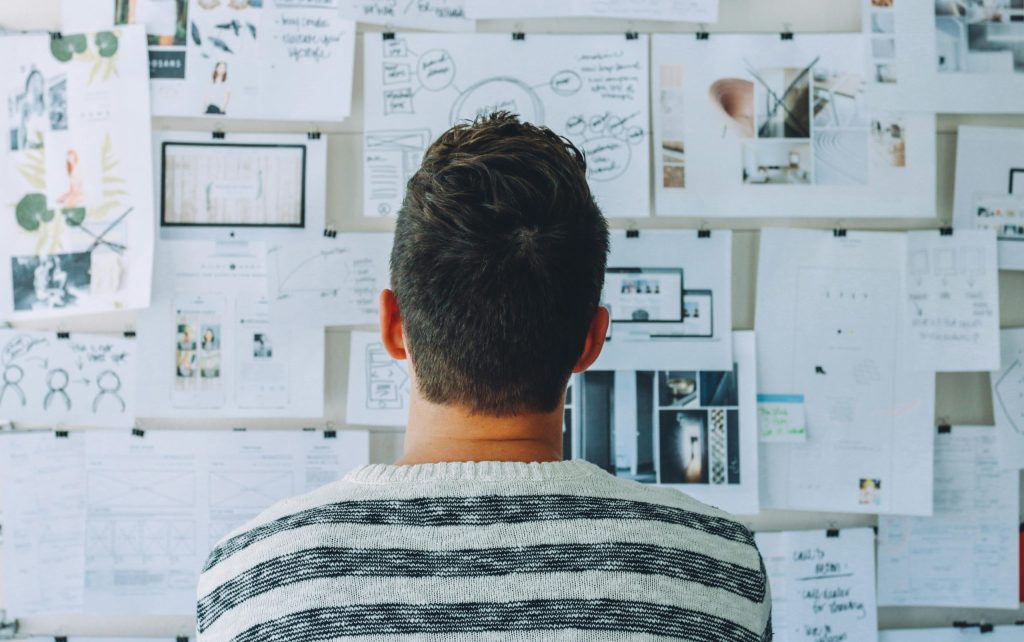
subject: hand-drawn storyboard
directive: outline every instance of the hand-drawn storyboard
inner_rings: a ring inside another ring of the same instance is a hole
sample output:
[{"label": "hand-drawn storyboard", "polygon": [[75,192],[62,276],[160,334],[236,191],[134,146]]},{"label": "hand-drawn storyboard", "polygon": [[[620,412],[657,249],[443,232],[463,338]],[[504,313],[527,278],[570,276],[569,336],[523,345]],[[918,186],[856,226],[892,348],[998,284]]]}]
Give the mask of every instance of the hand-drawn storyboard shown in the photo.
[{"label": "hand-drawn storyboard", "polygon": [[133,339],[84,334],[65,335],[49,332],[33,332],[7,329],[0,332],[0,416],[12,421],[44,426],[133,426],[135,418],[136,347]]},{"label": "hand-drawn storyboard", "polygon": [[396,361],[386,351],[377,332],[353,332],[350,345],[346,421],[352,425],[375,426],[403,426],[407,424],[412,383],[409,374],[410,361]]},{"label": "hand-drawn storyboard", "polygon": [[515,41],[506,34],[470,34],[448,35],[400,33],[387,40],[370,35],[364,38],[365,101],[364,176],[364,216],[394,216],[402,201],[406,182],[418,168],[427,146],[452,125],[503,110],[516,114],[524,121],[544,125],[571,139],[587,155],[588,177],[597,202],[607,216],[649,216],[648,109],[648,36],[627,39],[621,35],[534,35]]},{"label": "hand-drawn storyboard", "polygon": [[777,642],[827,642],[837,641],[876,642],[878,638],[875,577],[874,534],[868,527],[838,531],[794,531],[755,534],[755,540],[763,557],[771,588],[773,607],[772,611],[773,639]]},{"label": "hand-drawn storyboard", "polygon": [[472,31],[475,27],[475,21],[467,18],[467,6],[474,0],[417,0],[413,3],[406,0],[340,0],[342,14],[349,19],[365,23],[378,24],[400,28],[420,29],[434,31]]},{"label": "hand-drawn storyboard", "polygon": [[380,292],[388,286],[389,264],[393,234],[335,234],[321,237],[312,243],[272,243],[267,250],[270,307],[272,319],[309,326],[376,324],[378,320]]},{"label": "hand-drawn storyboard", "polygon": [[858,34],[801,34],[783,41],[777,35],[717,34],[704,41],[689,35],[658,35],[652,39],[652,80],[655,175],[655,208],[658,215],[701,217],[935,217],[935,118],[933,114],[882,112],[866,100],[864,72],[864,39]]},{"label": "hand-drawn storyboard", "polygon": [[958,230],[955,234],[947,235],[932,231],[910,231],[907,236],[907,318],[911,326],[908,337],[911,360],[915,368],[925,372],[991,371],[999,367],[999,298],[996,236],[992,230]]},{"label": "hand-drawn storyboard", "polygon": [[0,319],[26,320],[145,307],[149,303],[153,246],[153,208],[149,142],[150,130],[149,103],[144,32],[140,26],[89,33],[73,33],[56,39],[44,34],[0,37],[0,89],[6,109],[0,108],[0,119],[8,135],[0,153],[0,296]]}]

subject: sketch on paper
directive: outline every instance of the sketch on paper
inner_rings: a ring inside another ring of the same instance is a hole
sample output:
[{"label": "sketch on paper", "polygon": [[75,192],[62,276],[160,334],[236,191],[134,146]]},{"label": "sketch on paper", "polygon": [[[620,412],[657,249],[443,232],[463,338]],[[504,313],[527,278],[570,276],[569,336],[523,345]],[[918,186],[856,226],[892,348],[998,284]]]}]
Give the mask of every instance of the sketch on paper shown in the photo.
[{"label": "sketch on paper", "polygon": [[408,361],[397,361],[391,358],[385,349],[378,334],[370,332],[353,332],[350,346],[346,420],[353,425],[405,426],[407,420],[412,381],[408,368]]},{"label": "sketch on paper", "polygon": [[98,335],[76,334],[64,339],[52,333],[0,330],[0,369],[0,415],[11,420],[47,425],[130,426],[134,423],[135,346],[132,340]]},{"label": "sketch on paper", "polygon": [[999,441],[1001,462],[1004,468],[1016,469],[1024,466],[1024,329],[1002,330],[1000,335],[1001,353],[1001,369],[991,372],[992,397],[996,428]]},{"label": "sketch on paper", "polygon": [[342,12],[346,17],[360,22],[434,31],[468,31],[474,28],[476,22],[466,17],[467,0],[420,0],[413,2],[398,0],[345,0],[342,4]]},{"label": "sketch on paper", "polygon": [[398,211],[408,178],[417,167],[428,144],[450,126],[501,110],[518,114],[522,120],[550,127],[574,141],[588,156],[588,177],[606,215],[647,215],[646,203],[636,195],[646,193],[647,164],[642,162],[648,138],[646,38],[631,41],[605,36],[566,37],[541,35],[517,42],[503,36],[481,34],[447,37],[428,34],[401,34],[393,40],[365,39],[366,107],[367,128],[364,150],[366,168],[364,214],[391,215]]},{"label": "sketch on paper", "polygon": [[[927,181],[935,159],[929,155],[933,133],[929,117],[883,112],[872,108],[867,98],[864,71],[864,39],[858,35],[812,35],[789,41],[758,35],[727,35],[704,41],[666,35],[654,37],[652,53],[655,105],[654,116],[657,213],[669,215],[761,216],[778,215],[818,216],[825,202],[833,212],[837,202],[852,216],[863,216],[881,206],[900,216],[931,215],[933,210],[916,179]],[[877,194],[882,190],[900,195],[898,199],[878,199]]]},{"label": "sketch on paper", "polygon": [[0,233],[8,241],[0,254],[0,318],[38,318],[138,307],[148,304],[152,250],[151,177],[145,161],[149,156],[148,78],[145,69],[145,44],[141,28],[70,34],[58,39],[33,34],[7,38],[0,45],[3,61],[0,74],[15,81],[1,90],[6,96],[9,129],[0,188],[8,197],[5,216],[0,217]]}]

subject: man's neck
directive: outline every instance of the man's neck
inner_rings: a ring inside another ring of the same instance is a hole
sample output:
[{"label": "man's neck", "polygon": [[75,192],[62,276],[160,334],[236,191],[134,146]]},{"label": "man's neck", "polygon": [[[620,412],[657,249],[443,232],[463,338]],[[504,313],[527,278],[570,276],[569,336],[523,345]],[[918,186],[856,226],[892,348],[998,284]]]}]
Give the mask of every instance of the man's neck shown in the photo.
[{"label": "man's neck", "polygon": [[460,407],[439,405],[428,402],[414,394],[410,404],[410,416],[405,439],[405,452],[397,463],[401,465],[471,461],[512,461],[531,462],[558,461],[562,459],[562,412],[561,407],[550,413],[531,413],[505,417],[498,417],[472,414]]}]

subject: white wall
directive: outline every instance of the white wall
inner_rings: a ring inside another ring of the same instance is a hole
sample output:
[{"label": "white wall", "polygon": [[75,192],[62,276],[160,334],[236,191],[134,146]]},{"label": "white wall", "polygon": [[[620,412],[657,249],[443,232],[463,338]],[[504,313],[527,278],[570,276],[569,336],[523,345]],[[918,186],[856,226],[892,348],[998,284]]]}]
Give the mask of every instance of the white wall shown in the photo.
[{"label": "white wall", "polygon": [[[961,123],[1024,127],[1024,113],[1017,116],[940,116],[938,123],[938,218],[929,220],[835,221],[825,210],[820,220],[804,221],[783,219],[711,221],[706,226],[735,228],[733,259],[733,316],[735,329],[753,329],[758,237],[757,228],[766,226],[845,227],[852,229],[891,229],[932,228],[950,224],[957,126]],[[392,227],[390,221],[362,218],[361,156],[362,100],[361,57],[357,54],[353,117],[340,126],[270,123],[246,124],[250,130],[303,132],[313,129],[328,133],[329,165],[328,222],[340,231],[384,231]],[[861,0],[721,0],[721,20],[708,31],[778,32],[787,28],[797,33],[859,31]],[[188,618],[128,618],[117,620],[84,617],[58,620],[29,619],[21,622],[23,634],[190,636],[192,623]],[[993,423],[988,374],[939,374],[936,415],[943,423],[988,424]],[[1024,619],[1024,609],[1012,611],[918,608],[882,608],[878,619],[882,628],[946,626],[957,620],[1009,623]],[[478,26],[481,31],[569,32],[694,31],[691,25],[581,19],[552,21],[487,21]],[[326,416],[322,424],[345,430],[344,420],[349,331],[336,329],[327,332]],[[780,511],[769,511],[746,522],[755,530],[802,529],[874,525],[877,520],[870,516]],[[0,0],[0,27],[58,30],[59,0]],[[1003,327],[1024,327],[1024,272],[1003,272],[1000,279]],[[121,331],[133,325],[131,313],[68,321],[62,328],[71,331]],[[377,428],[371,438],[371,458],[378,463],[394,460],[401,447],[401,432]],[[247,129],[229,122],[156,119],[155,128],[234,131]],[[613,227],[661,228],[700,227],[703,221],[692,219],[613,220]],[[239,421],[173,421],[141,421],[147,429],[194,427],[231,429]],[[294,422],[275,421],[245,422],[249,428],[299,428]]]}]

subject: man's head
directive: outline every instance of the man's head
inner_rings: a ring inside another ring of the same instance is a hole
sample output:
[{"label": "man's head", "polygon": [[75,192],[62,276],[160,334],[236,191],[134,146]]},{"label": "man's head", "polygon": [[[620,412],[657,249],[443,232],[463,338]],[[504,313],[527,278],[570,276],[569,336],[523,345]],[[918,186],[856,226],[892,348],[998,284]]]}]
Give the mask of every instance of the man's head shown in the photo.
[{"label": "man's head", "polygon": [[382,332],[393,357],[410,356],[419,392],[429,402],[462,407],[476,414],[503,416],[533,412],[553,412],[561,402],[570,373],[587,368],[600,353],[608,321],[606,312],[599,306],[608,249],[608,226],[588,187],[584,155],[570,142],[547,129],[528,124],[507,113],[498,113],[448,130],[427,150],[420,170],[411,178],[397,223],[391,261],[392,292],[382,294]]}]

